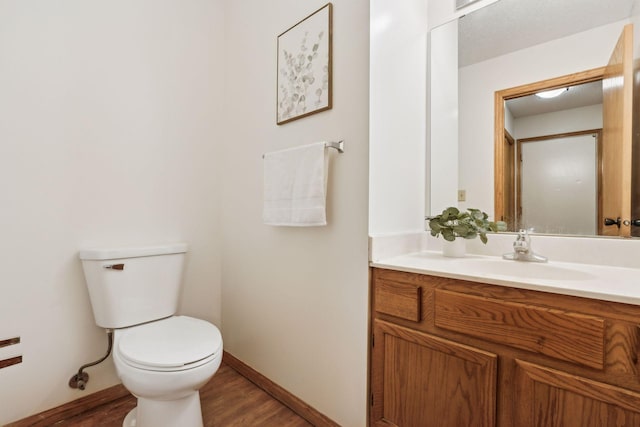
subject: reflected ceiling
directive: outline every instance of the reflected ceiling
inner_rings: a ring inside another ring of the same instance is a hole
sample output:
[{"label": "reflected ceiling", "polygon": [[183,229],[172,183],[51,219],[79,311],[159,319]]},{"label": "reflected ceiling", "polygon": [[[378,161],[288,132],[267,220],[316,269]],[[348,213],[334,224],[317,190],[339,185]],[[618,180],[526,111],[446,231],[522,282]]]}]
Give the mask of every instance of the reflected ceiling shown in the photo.
[{"label": "reflected ceiling", "polygon": [[[624,19],[631,15],[634,3],[640,3],[638,0],[501,0],[493,4],[465,16],[459,20],[459,68],[468,65],[521,49]],[[492,16],[487,23],[487,16]],[[507,39],[504,34],[510,34]]]},{"label": "reflected ceiling", "polygon": [[566,110],[588,106],[602,104],[602,81],[597,81],[575,86],[571,86],[569,90],[556,98],[546,99],[539,98],[534,95],[507,100],[505,104],[514,118]]}]

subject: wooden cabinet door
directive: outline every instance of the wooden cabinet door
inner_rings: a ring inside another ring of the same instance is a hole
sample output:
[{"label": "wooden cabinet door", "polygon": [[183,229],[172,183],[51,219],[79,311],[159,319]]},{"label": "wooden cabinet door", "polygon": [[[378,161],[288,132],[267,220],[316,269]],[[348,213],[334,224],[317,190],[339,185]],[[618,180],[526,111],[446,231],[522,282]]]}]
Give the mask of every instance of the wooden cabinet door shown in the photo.
[{"label": "wooden cabinet door", "polygon": [[517,360],[516,391],[513,401],[519,426],[524,427],[630,427],[640,426],[640,393],[573,375],[564,372],[522,361]]},{"label": "wooden cabinet door", "polygon": [[374,320],[374,343],[372,355],[372,399],[371,426],[426,427],[495,427],[497,362],[497,355],[488,352],[379,320]]}]

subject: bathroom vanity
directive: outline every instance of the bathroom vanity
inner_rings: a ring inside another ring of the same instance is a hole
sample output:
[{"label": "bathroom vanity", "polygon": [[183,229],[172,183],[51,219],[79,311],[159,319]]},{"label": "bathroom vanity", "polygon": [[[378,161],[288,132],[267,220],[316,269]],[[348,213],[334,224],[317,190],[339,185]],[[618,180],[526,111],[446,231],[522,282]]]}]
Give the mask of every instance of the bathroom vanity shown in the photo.
[{"label": "bathroom vanity", "polygon": [[[561,426],[565,427],[640,426],[640,301],[634,297],[633,269],[605,269],[604,276],[598,275],[598,268],[586,265],[575,270],[552,264],[533,266],[529,263],[493,261],[493,257],[471,257],[461,260],[447,260],[437,254],[418,254],[396,258],[391,262],[373,262],[371,270],[371,345],[370,376],[371,392],[370,425],[410,427],[489,426]],[[532,269],[528,279],[511,279],[517,269]],[[515,269],[511,272],[493,274],[491,262],[502,262],[497,266]]]}]

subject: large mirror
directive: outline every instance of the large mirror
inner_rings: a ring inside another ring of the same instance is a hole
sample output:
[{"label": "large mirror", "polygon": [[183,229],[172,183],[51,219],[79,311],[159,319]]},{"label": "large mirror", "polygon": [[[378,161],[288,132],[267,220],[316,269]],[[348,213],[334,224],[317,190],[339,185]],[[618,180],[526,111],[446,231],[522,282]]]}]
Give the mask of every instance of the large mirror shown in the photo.
[{"label": "large mirror", "polygon": [[[636,44],[640,41],[639,0],[499,0],[492,4],[430,31],[430,82],[430,115],[429,214],[434,214],[451,205],[480,208],[494,218],[508,222],[510,228],[534,228],[536,232],[569,235],[619,235],[611,230],[603,230],[602,197],[611,193],[602,189],[603,116],[603,72],[626,24],[634,23]],[[534,94],[549,88],[564,89],[557,98],[541,99]],[[633,198],[640,185],[633,185],[629,176],[623,184]],[[634,220],[637,209],[622,217]],[[627,231],[640,228],[626,223]],[[504,141],[504,152],[499,146],[499,141]],[[628,110],[628,117],[638,118]],[[501,188],[495,184],[502,179]],[[507,151],[510,143],[514,151]]]}]

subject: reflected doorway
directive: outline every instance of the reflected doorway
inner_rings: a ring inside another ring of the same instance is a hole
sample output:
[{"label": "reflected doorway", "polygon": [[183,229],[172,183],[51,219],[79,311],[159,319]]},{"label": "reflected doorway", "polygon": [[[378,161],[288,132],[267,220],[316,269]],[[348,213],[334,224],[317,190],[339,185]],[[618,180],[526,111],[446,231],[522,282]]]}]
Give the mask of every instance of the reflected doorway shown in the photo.
[{"label": "reflected doorway", "polygon": [[518,170],[517,179],[517,222],[521,228],[529,228],[534,225],[537,232],[556,234],[599,235],[598,227],[601,222],[601,175],[602,155],[599,144],[601,129],[585,131],[520,139],[517,143]]}]

